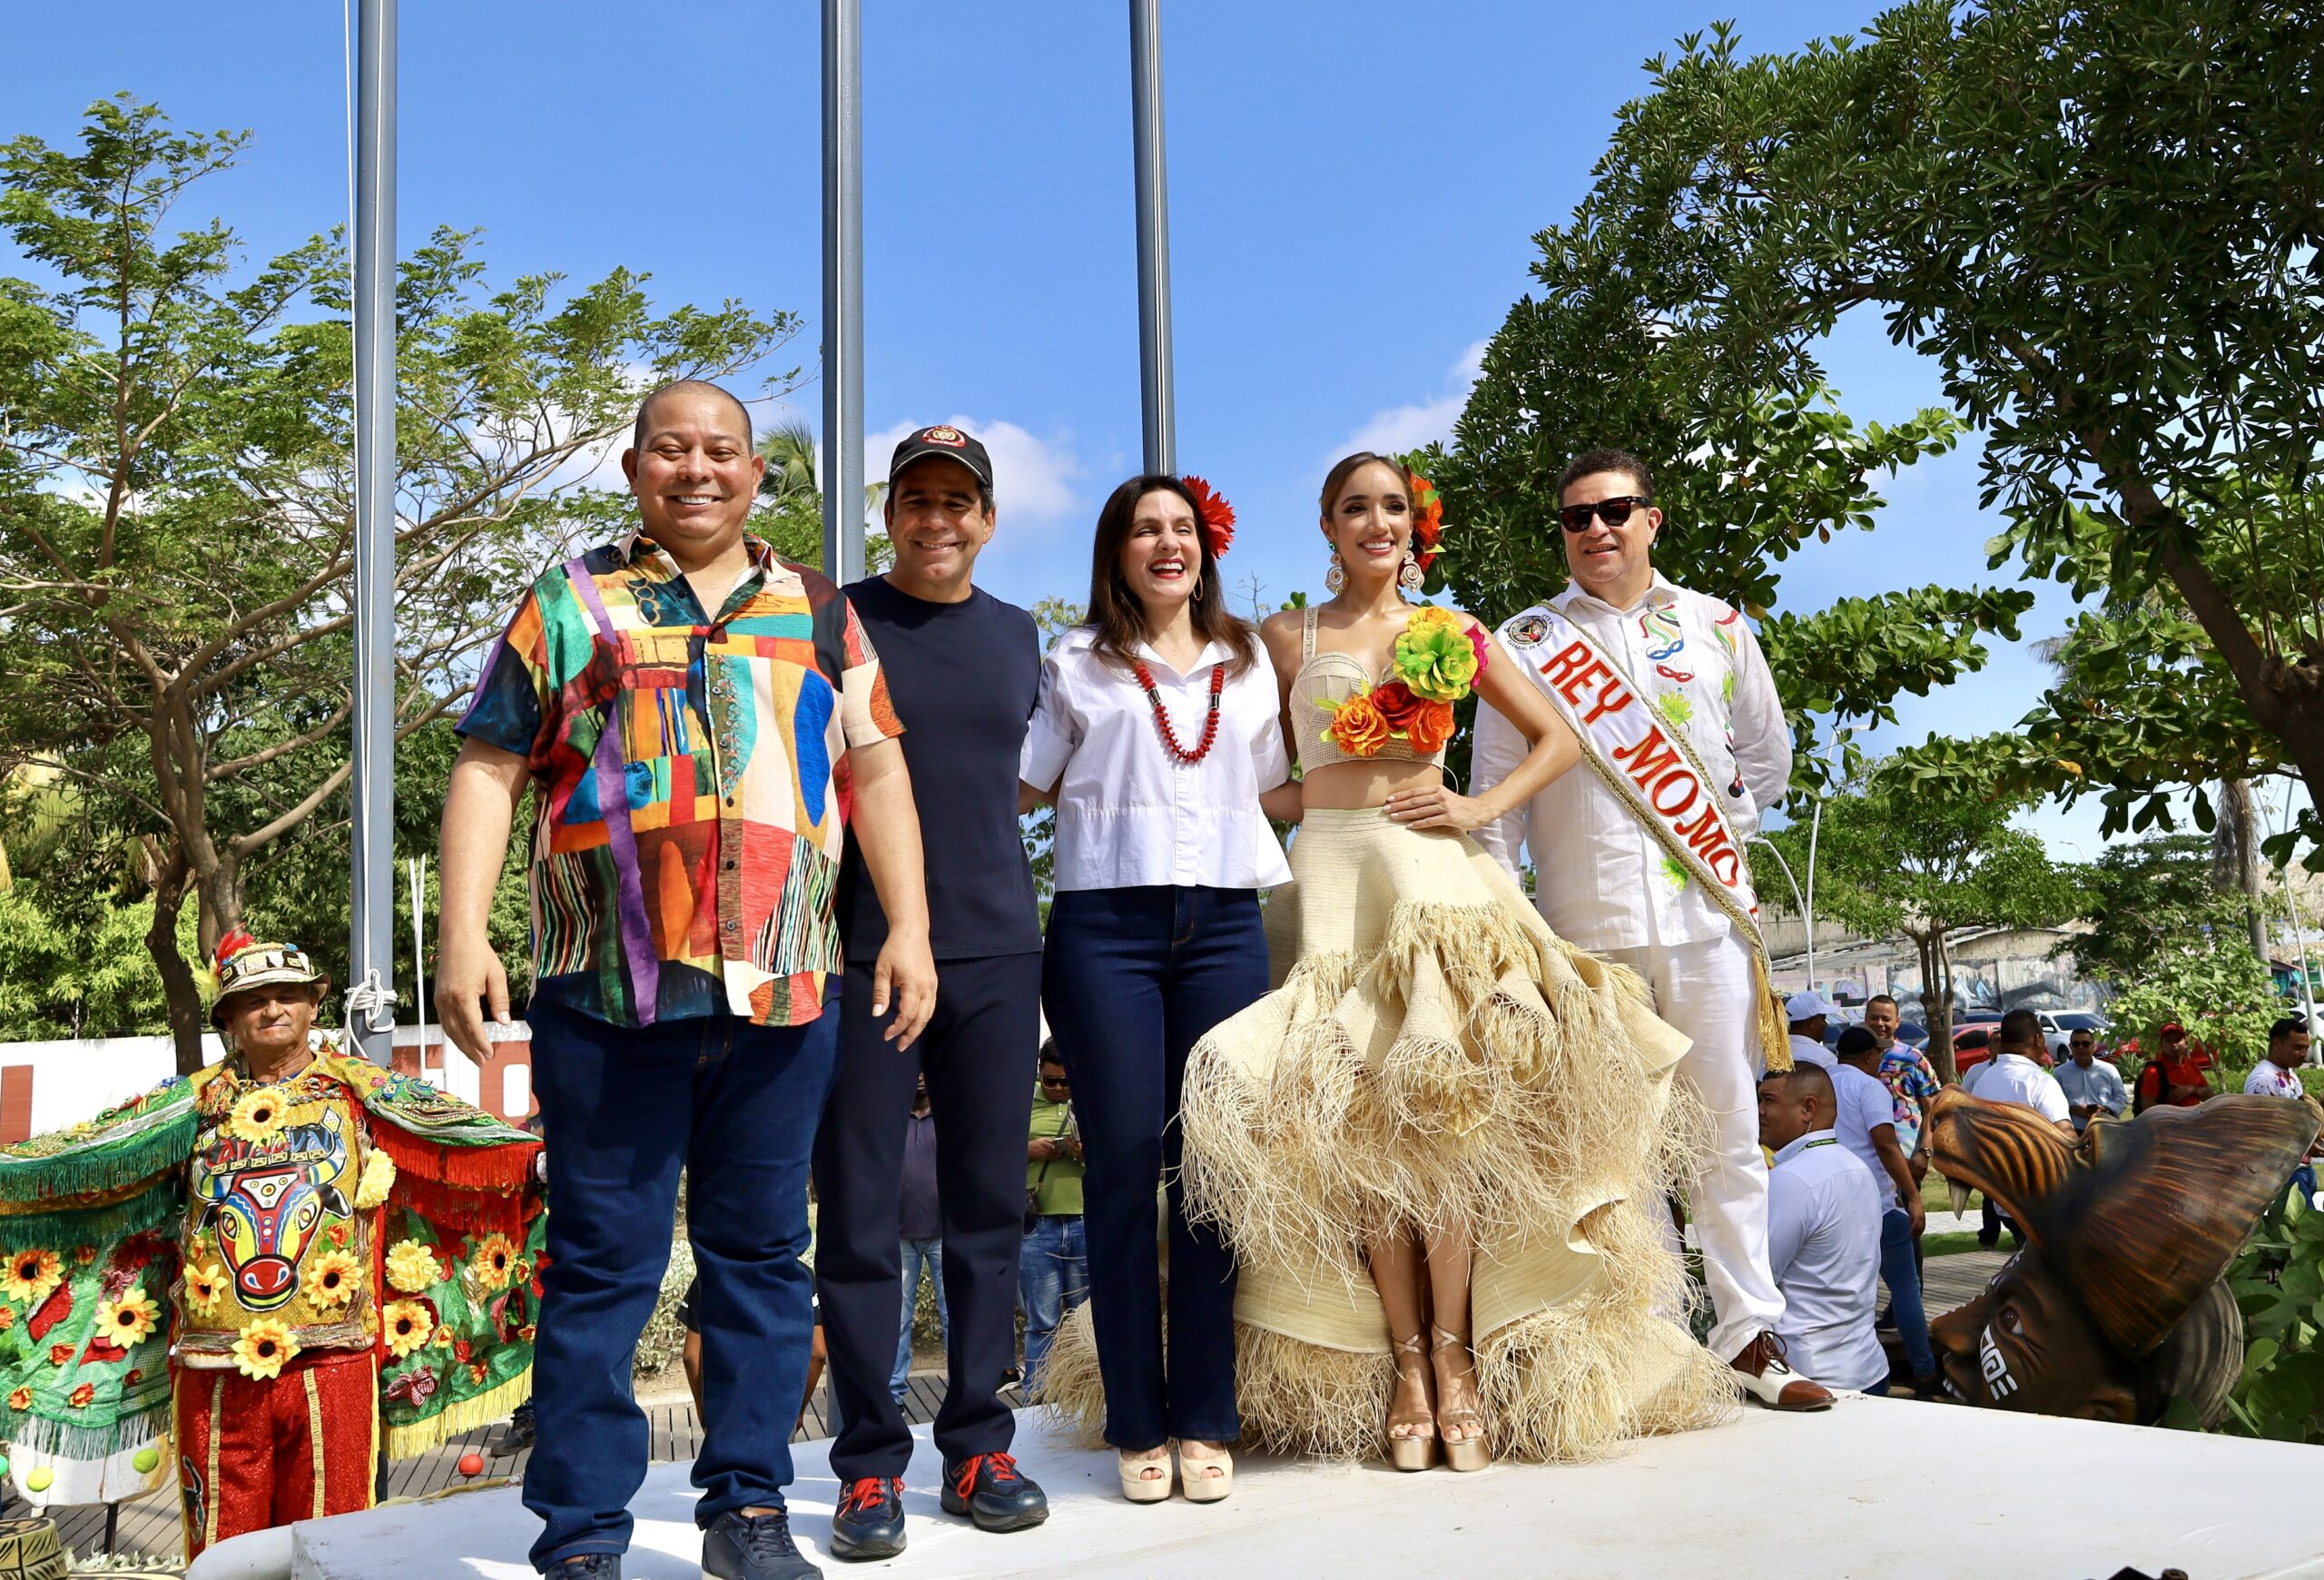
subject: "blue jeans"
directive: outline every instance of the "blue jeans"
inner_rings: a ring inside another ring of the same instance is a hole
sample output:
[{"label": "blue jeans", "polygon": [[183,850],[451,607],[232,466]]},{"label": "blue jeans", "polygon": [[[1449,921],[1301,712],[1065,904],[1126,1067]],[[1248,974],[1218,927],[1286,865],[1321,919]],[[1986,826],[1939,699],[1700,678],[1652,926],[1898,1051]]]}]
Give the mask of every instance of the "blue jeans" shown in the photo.
[{"label": "blue jeans", "polygon": [[[1043,996],[1056,1046],[1068,1073],[1085,1148],[1084,1207],[1092,1319],[1106,1403],[1105,1442],[1119,1450],[1146,1451],[1173,1437],[1225,1442],[1240,1433],[1235,1394],[1234,1262],[1216,1226],[1188,1223],[1179,1168],[1183,1136],[1177,1121],[1187,1055],[1205,1032],[1266,993],[1269,959],[1255,891],[1162,885],[1059,892],[1053,903],[1044,950]],[[1167,1186],[1168,1218],[1167,1339],[1157,1254],[1157,1185]]]},{"label": "blue jeans", "polygon": [[1890,1291],[1890,1308],[1915,1380],[1932,1378],[1937,1369],[1932,1348],[1907,1211],[1893,1208],[1884,1211],[1880,1259],[1880,1275]]},{"label": "blue jeans", "polygon": [[942,1240],[939,1238],[921,1239],[905,1239],[900,1242],[901,1257],[901,1316],[900,1338],[889,1390],[901,1409],[908,1388],[913,1353],[913,1329],[918,1291],[923,1268],[933,1285],[940,1332],[949,1337],[949,1319],[944,1285]]},{"label": "blue jeans", "polygon": [[548,1257],[534,1367],[537,1447],[524,1481],[524,1504],[546,1522],[529,1557],[544,1573],[581,1554],[625,1552],[633,1528],[628,1506],[645,1476],[649,1424],[630,1394],[634,1353],[666,1268],[681,1166],[688,1172],[690,1235],[700,1281],[695,1314],[702,1342],[704,1437],[693,1470],[698,1525],[744,1506],[780,1506],[793,1467],[788,1444],[807,1374],[812,1329],[806,1189],[812,1136],[832,1077],[838,1018],[832,1008],[804,1027],[763,1028],[726,1014],[625,1030],[537,997],[527,1012],[534,1035],[534,1081],[547,1137]]},{"label": "blue jeans", "polygon": [[1088,1298],[1088,1271],[1083,1219],[1078,1216],[1056,1215],[1039,1218],[1036,1228],[1024,1237],[1019,1261],[1019,1288],[1028,1319],[1024,1340],[1024,1390],[1029,1397],[1040,1387],[1041,1370],[1055,1330],[1065,1316]]}]

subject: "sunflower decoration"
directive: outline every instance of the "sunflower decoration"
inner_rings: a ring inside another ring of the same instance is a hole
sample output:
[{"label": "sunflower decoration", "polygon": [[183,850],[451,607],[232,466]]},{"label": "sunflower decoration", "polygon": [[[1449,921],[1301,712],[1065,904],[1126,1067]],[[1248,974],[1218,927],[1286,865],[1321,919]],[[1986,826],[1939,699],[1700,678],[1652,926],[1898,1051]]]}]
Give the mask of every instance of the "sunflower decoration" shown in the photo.
[{"label": "sunflower decoration", "polygon": [[0,1290],[12,1303],[34,1304],[45,1299],[62,1279],[62,1259],[55,1251],[37,1247],[17,1251],[8,1258],[5,1273],[0,1273]]},{"label": "sunflower decoration", "polygon": [[436,1328],[433,1318],[426,1306],[417,1300],[398,1300],[389,1304],[382,1314],[386,1346],[392,1358],[401,1359],[427,1342]]},{"label": "sunflower decoration", "polygon": [[286,1324],[273,1318],[260,1318],[250,1323],[231,1347],[237,1368],[243,1376],[257,1380],[270,1380],[279,1376],[284,1365],[296,1357],[301,1349]]},{"label": "sunflower decoration", "polygon": [[416,1239],[407,1239],[398,1242],[386,1253],[385,1269],[388,1280],[393,1289],[407,1294],[424,1293],[440,1280],[440,1271],[436,1257]]},{"label": "sunflower decoration", "polygon": [[316,1259],[302,1279],[302,1289],[310,1303],[319,1310],[335,1310],[348,1307],[360,1283],[361,1269],[354,1257],[342,1250],[330,1250]]},{"label": "sunflower decoration", "polygon": [[271,1088],[261,1088],[246,1093],[234,1103],[227,1123],[228,1131],[239,1140],[254,1144],[264,1143],[281,1131],[286,1123],[287,1106],[280,1091]]},{"label": "sunflower decoration", "polygon": [[133,1286],[120,1296],[100,1303],[95,1317],[95,1333],[123,1349],[130,1348],[153,1333],[161,1322],[160,1305],[140,1287]]},{"label": "sunflower decoration", "polygon": [[196,1314],[206,1317],[213,1313],[227,1289],[227,1275],[222,1267],[213,1262],[205,1265],[190,1266],[185,1277],[185,1300]]},{"label": "sunflower decoration", "polygon": [[396,1180],[397,1170],[392,1160],[385,1150],[375,1148],[369,1154],[362,1168],[353,1203],[358,1210],[368,1210],[385,1203]]},{"label": "sunflower decoration", "polygon": [[469,1269],[485,1289],[496,1290],[506,1288],[511,1279],[517,1254],[516,1247],[507,1235],[497,1232],[487,1236],[477,1245],[469,1262]]}]

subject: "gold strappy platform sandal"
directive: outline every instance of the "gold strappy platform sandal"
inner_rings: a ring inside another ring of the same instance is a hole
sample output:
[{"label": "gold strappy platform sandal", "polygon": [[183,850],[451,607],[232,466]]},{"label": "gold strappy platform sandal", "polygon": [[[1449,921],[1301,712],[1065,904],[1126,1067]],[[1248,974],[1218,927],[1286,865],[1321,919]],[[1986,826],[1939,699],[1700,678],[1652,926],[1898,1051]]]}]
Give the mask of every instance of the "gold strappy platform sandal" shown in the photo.
[{"label": "gold strappy platform sandal", "polygon": [[[1416,1413],[1400,1414],[1392,1409],[1386,1417],[1388,1456],[1392,1466],[1399,1471],[1414,1472],[1426,1470],[1435,1465],[1439,1445],[1435,1414],[1432,1408]],[[1416,1333],[1411,1338],[1395,1341],[1394,1348],[1399,1358],[1397,1370],[1400,1378],[1405,1373],[1401,1358],[1408,1356],[1419,1362],[1425,1392],[1433,1381],[1432,1369],[1422,1335]],[[1412,1428],[1403,1436],[1397,1435],[1398,1427]]]},{"label": "gold strappy platform sandal", "polygon": [[[1441,1402],[1435,1417],[1447,1466],[1457,1473],[1482,1470],[1491,1461],[1480,1410],[1473,1405],[1447,1408]],[[1470,1398],[1476,1398],[1476,1386],[1469,1338],[1432,1325],[1434,1341],[1431,1348],[1432,1368],[1435,1353],[1453,1347],[1471,1358],[1471,1370],[1464,1383]],[[1443,1436],[1443,1428],[1450,1427],[1472,1428],[1471,1434],[1462,1439]]]}]

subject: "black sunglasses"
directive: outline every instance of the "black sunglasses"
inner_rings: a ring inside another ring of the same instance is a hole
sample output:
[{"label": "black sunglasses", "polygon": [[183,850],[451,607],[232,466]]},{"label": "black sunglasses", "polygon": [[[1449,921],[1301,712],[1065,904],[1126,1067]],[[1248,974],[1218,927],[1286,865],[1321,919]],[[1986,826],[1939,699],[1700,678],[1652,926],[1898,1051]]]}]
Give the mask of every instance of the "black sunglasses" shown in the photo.
[{"label": "black sunglasses", "polygon": [[1610,527],[1619,527],[1627,522],[1635,508],[1651,504],[1647,497],[1634,495],[1611,497],[1593,503],[1563,507],[1558,511],[1561,523],[1567,532],[1579,533],[1588,530],[1592,515]]}]

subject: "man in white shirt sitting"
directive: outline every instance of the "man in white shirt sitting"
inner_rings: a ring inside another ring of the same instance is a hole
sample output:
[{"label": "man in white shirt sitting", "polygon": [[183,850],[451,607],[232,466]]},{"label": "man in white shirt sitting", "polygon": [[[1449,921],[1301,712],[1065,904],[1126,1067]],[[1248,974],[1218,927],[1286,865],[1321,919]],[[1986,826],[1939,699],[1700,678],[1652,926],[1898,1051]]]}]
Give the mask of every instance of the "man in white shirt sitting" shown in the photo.
[{"label": "man in white shirt sitting", "polygon": [[2295,1018],[2284,1017],[2270,1027],[2268,1054],[2248,1076],[2241,1091],[2246,1094],[2269,1095],[2297,1099],[2305,1094],[2298,1070],[2307,1062],[2310,1041],[2309,1031]]},{"label": "man in white shirt sitting", "polygon": [[1835,1130],[1843,1146],[1863,1162],[1883,1190],[1879,1271],[1891,1295],[1891,1308],[1917,1392],[1922,1397],[1938,1397],[1943,1385],[1930,1339],[1914,1247],[1925,1226],[1925,1205],[1896,1130],[1894,1093],[1876,1074],[1882,1054],[1876,1035],[1865,1026],[1849,1026],[1840,1035],[1830,1077],[1837,1093]]},{"label": "man in white shirt sitting", "polygon": [[1776,1153],[1768,1188],[1769,1260],[1786,1309],[1776,1331],[1792,1368],[1834,1387],[1879,1392],[1885,1388],[1889,1365],[1874,1327],[1884,1192],[1867,1168],[1840,1141],[1835,1131],[1837,1103],[1831,1073],[1819,1065],[1803,1064],[1766,1077],[1758,1089],[1760,1140]]},{"label": "man in white shirt sitting", "polygon": [[1811,1064],[1829,1070],[1836,1064],[1835,1057],[1823,1042],[1829,1028],[1829,1018],[1837,1009],[1812,988],[1793,995],[1786,1002],[1789,1048],[1796,1063]]},{"label": "man in white shirt sitting", "polygon": [[1991,1060],[1973,1070],[1962,1084],[1964,1091],[1988,1101],[2015,1102],[2032,1108],[2073,1136],[2073,1132],[2069,1102],[2056,1078],[2033,1059],[2034,1051],[2042,1045],[2043,1034],[2038,1017],[2032,1010],[2019,1009],[2007,1012],[1993,1034],[1994,1052]]}]

